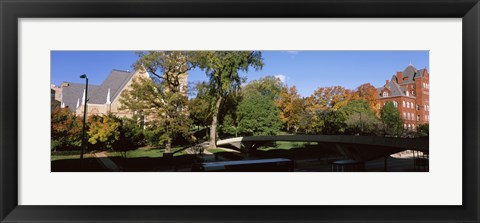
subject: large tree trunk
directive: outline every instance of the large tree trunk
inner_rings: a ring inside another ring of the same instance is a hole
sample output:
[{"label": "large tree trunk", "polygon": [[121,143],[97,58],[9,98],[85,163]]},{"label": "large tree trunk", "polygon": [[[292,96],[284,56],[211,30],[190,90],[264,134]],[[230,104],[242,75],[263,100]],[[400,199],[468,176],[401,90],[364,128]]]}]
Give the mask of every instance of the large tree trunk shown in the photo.
[{"label": "large tree trunk", "polygon": [[210,130],[210,134],[209,147],[212,148],[216,148],[216,139],[217,133],[216,135],[217,130],[216,130],[218,123],[218,118],[222,97],[220,96],[217,101],[216,104],[213,116]]},{"label": "large tree trunk", "polygon": [[[165,144],[165,153],[171,153],[171,145],[172,139],[171,141],[172,133],[170,130],[169,126],[170,122],[167,122],[166,125],[168,137],[167,142]],[[167,117],[166,115],[168,121],[170,117],[168,114]]]},{"label": "large tree trunk", "polygon": [[166,143],[165,149],[165,153],[171,153],[171,139],[168,139]]}]

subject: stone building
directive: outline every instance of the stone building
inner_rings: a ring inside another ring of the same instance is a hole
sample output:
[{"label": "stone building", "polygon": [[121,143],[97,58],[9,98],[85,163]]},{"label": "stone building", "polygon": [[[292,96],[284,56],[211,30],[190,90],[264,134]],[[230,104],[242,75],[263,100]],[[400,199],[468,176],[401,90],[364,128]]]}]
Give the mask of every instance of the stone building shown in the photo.
[{"label": "stone building", "polygon": [[393,102],[394,106],[399,110],[401,118],[403,122],[403,128],[413,130],[421,124],[425,124],[429,123],[429,74],[426,68],[417,70],[414,66],[410,64],[401,72],[397,72],[389,81],[388,79],[383,87],[377,88],[379,104],[383,107],[386,102]]},{"label": "stone building", "polygon": [[[122,91],[129,89],[135,77],[146,77],[150,78],[149,74],[143,69],[138,69],[133,71],[112,70],[108,76],[101,85],[95,85],[89,84],[88,89],[87,115],[98,115],[111,113],[120,117],[133,117],[133,111],[125,110],[120,109],[121,105],[120,99]],[[52,98],[60,102],[60,106],[64,108],[68,108],[77,115],[82,116],[84,111],[85,87],[85,83],[78,83],[64,82],[59,86],[52,85],[51,89],[56,92],[54,97],[52,92]],[[181,76],[181,82],[182,86],[186,86],[187,80],[187,74]]]}]

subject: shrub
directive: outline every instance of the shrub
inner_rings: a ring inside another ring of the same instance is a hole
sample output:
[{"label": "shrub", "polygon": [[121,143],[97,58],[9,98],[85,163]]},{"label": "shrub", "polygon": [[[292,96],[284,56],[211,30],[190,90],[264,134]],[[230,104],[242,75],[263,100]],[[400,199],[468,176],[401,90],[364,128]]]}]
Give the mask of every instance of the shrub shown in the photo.
[{"label": "shrub", "polygon": [[75,150],[79,149],[81,145],[82,127],[82,122],[81,118],[76,116],[67,108],[61,108],[57,107],[51,114],[51,148],[53,151],[62,150]]},{"label": "shrub", "polygon": [[100,116],[96,115],[90,116],[88,120],[88,142],[92,145],[98,149],[113,149],[114,143],[120,139],[120,129],[122,124],[120,119],[113,115],[109,114],[110,115],[104,115]]}]

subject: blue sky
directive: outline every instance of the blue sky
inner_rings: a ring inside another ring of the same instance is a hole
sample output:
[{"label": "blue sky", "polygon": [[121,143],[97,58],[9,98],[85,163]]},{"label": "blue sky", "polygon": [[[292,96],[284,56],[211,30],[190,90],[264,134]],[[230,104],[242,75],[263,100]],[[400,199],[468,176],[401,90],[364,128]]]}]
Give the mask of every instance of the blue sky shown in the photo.
[{"label": "blue sky", "polygon": [[[265,64],[262,70],[257,71],[250,69],[248,73],[241,73],[248,78],[246,82],[270,75],[282,77],[286,84],[290,86],[295,85],[302,96],[309,96],[316,88],[338,85],[351,89],[355,88],[364,83],[370,83],[376,87],[380,87],[398,71],[402,71],[411,63],[418,69],[425,68],[429,69],[429,51],[424,51],[263,51],[262,55]],[[108,75],[112,69],[133,70],[132,65],[138,58],[133,51],[51,51],[51,82],[58,85],[64,81],[69,82],[81,83],[85,82],[78,77],[82,74],[87,74],[89,78],[89,83],[99,85]],[[189,82],[207,80],[205,73],[197,69],[190,72],[188,78]]]}]

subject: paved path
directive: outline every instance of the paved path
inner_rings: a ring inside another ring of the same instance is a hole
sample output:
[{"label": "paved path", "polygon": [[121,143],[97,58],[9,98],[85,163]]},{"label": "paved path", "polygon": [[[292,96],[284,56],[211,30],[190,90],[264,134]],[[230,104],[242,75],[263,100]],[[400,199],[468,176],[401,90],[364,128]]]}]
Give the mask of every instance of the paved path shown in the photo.
[{"label": "paved path", "polygon": [[107,156],[105,151],[101,152],[95,153],[92,155],[107,169],[113,172],[117,172],[121,171],[120,167],[119,167]]}]

